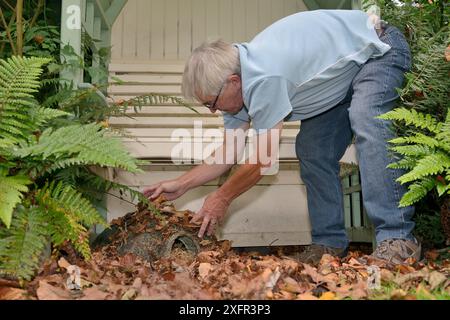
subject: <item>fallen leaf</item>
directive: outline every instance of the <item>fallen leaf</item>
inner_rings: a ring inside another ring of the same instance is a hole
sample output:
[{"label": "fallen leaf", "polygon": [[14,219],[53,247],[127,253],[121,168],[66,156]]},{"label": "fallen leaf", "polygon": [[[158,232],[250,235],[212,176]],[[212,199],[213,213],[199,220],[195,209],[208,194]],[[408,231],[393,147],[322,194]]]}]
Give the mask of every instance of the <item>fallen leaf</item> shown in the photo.
[{"label": "fallen leaf", "polygon": [[268,278],[265,282],[265,287],[271,289],[273,289],[278,281],[281,275],[280,271],[278,266],[274,272],[273,273],[270,269],[266,269],[263,274],[263,278],[264,280],[267,276],[268,274]]},{"label": "fallen leaf", "polygon": [[227,252],[230,251],[232,246],[231,245],[231,241],[227,240],[225,240],[221,242],[221,250],[222,248],[223,252]]},{"label": "fallen leaf", "polygon": [[407,296],[407,292],[401,289],[396,289],[391,292],[391,299],[396,300],[402,300]]},{"label": "fallen leaf", "polygon": [[447,280],[447,276],[437,271],[432,271],[429,275],[427,280],[431,287],[430,286],[430,290],[433,290],[437,288],[443,283]]},{"label": "fallen leaf", "polygon": [[319,300],[318,298],[310,293],[304,293],[302,294],[298,294],[296,299],[299,300]]},{"label": "fallen leaf", "polygon": [[27,292],[24,290],[16,288],[8,287],[0,287],[0,300],[24,300],[28,299],[26,298]]},{"label": "fallen leaf", "polygon": [[390,271],[384,268],[380,270],[381,281],[387,283],[385,282],[390,282],[394,280],[395,277],[394,274]]},{"label": "fallen leaf", "polygon": [[63,257],[61,257],[58,261],[58,265],[59,267],[64,269],[68,269],[68,268],[71,264]]},{"label": "fallen leaf", "polygon": [[431,300],[435,300],[435,297],[427,290],[423,284],[419,284],[417,288],[416,289],[416,294],[423,296],[421,297],[422,299],[425,298]]},{"label": "fallen leaf", "polygon": [[138,278],[135,279],[132,285],[132,289],[133,287],[136,291],[140,291],[142,287],[143,281],[142,283],[142,279],[138,277]]},{"label": "fallen leaf", "polygon": [[200,263],[199,267],[198,268],[200,278],[204,279],[208,276],[209,272],[213,269],[211,264],[209,263]]},{"label": "fallen leaf", "polygon": [[212,241],[204,239],[205,240],[203,240],[198,243],[202,246],[207,246],[213,243],[212,242]]},{"label": "fallen leaf", "polygon": [[437,250],[430,250],[425,253],[425,257],[427,260],[436,261],[440,254]]},{"label": "fallen leaf", "polygon": [[137,293],[135,289],[133,288],[130,289],[126,292],[125,293],[122,297],[121,300],[131,300],[136,297]]},{"label": "fallen leaf", "polygon": [[286,277],[283,279],[284,283],[284,284],[280,289],[284,290],[288,292],[295,293],[303,293],[304,291],[304,289],[299,285],[297,281],[290,277]]},{"label": "fallen leaf", "polygon": [[320,296],[319,300],[334,300],[336,297],[335,293],[329,291],[324,293]]},{"label": "fallen leaf", "polygon": [[71,300],[71,296],[69,292],[65,290],[51,285],[44,281],[39,281],[39,286],[37,290],[37,296],[39,300]]},{"label": "fallen leaf", "polygon": [[106,292],[102,291],[97,287],[92,287],[84,290],[83,291],[83,297],[79,300],[105,300],[110,294]]},{"label": "fallen leaf", "polygon": [[175,273],[171,272],[167,272],[162,275],[162,276],[165,281],[173,281],[175,278]]}]

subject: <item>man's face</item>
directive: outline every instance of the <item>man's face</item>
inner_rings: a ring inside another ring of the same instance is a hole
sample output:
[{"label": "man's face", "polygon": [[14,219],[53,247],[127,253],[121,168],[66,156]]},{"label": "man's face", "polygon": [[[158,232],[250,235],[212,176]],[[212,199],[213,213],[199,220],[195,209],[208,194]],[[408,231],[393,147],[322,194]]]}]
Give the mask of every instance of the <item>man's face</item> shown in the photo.
[{"label": "man's face", "polygon": [[241,110],[243,106],[241,79],[239,75],[233,74],[228,77],[217,96],[209,96],[199,97],[202,103],[208,105],[211,112],[214,113],[218,110],[233,114],[237,114]]}]

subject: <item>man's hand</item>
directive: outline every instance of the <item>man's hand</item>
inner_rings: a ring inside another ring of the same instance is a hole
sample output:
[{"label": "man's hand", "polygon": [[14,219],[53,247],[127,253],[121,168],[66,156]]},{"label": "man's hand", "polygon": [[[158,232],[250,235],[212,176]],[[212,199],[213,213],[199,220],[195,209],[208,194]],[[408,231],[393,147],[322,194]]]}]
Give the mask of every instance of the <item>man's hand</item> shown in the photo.
[{"label": "man's hand", "polygon": [[198,236],[202,238],[206,230],[208,236],[211,236],[214,232],[218,224],[225,216],[230,203],[223,197],[216,192],[212,192],[206,199],[200,211],[192,218],[191,222],[196,223],[202,222],[202,224]]},{"label": "man's hand", "polygon": [[175,179],[176,180],[169,180],[160,182],[149,187],[144,189],[143,193],[145,197],[152,201],[159,197],[162,194],[167,200],[171,201],[176,199],[183,195],[187,190],[184,186],[179,180]]}]

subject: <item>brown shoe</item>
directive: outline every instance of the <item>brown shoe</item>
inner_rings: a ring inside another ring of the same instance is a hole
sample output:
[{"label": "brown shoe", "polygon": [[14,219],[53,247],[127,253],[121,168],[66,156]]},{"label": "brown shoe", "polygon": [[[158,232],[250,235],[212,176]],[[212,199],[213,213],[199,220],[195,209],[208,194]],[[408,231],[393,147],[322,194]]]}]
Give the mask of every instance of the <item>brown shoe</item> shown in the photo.
[{"label": "brown shoe", "polygon": [[334,248],[316,244],[313,244],[305,247],[304,251],[295,253],[292,258],[300,262],[309,264],[314,265],[318,265],[323,255],[326,254],[342,258],[346,256],[349,248],[341,249],[343,248]]},{"label": "brown shoe", "polygon": [[413,241],[402,239],[388,239],[380,243],[372,254],[372,256],[378,259],[384,260],[394,264],[402,264],[406,263],[409,258],[414,258],[416,262],[420,260],[421,252],[421,245],[417,240]]}]

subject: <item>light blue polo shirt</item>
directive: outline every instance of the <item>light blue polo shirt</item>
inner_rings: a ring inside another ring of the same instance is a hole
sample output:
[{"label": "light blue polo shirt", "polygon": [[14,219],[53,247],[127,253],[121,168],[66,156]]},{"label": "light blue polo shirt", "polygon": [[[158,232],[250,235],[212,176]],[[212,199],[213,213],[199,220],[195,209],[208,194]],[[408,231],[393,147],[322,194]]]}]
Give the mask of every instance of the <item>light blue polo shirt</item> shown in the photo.
[{"label": "light blue polo shirt", "polygon": [[391,47],[380,41],[374,28],[368,21],[368,14],[358,10],[318,10],[297,13],[284,18],[269,26],[248,43],[234,44],[239,50],[244,105],[247,106],[235,115],[223,112],[225,128],[238,128],[245,122],[251,122],[254,129],[269,129],[282,120],[289,121],[303,120],[319,114],[337,105],[345,96],[354,77],[360,69],[361,65],[371,58],[383,56]]}]

